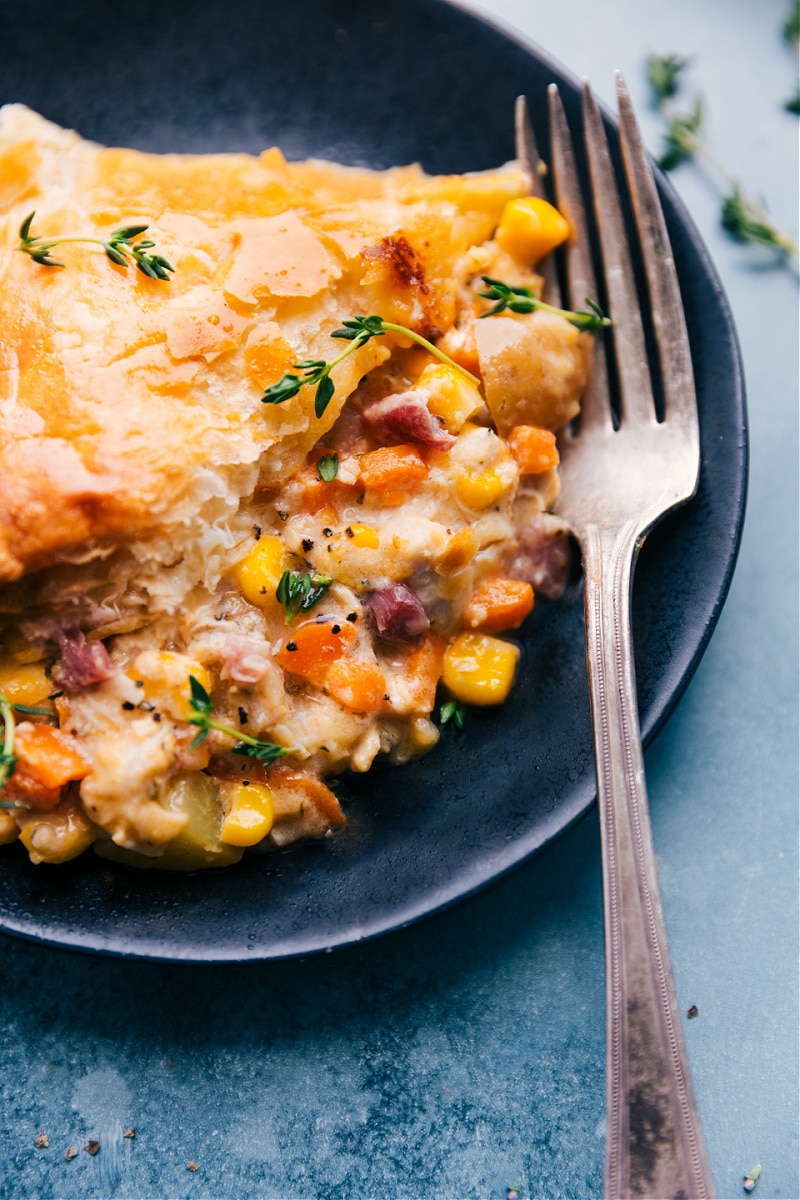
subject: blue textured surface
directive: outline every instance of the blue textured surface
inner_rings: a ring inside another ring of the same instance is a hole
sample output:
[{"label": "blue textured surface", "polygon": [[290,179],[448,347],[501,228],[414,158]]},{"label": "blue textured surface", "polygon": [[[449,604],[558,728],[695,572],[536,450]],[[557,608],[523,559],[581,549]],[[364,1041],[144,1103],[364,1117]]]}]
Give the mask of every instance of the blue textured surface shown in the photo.
[{"label": "blue textured surface", "polygon": [[[601,1195],[603,1146],[603,1013],[602,932],[596,819],[592,815],[538,859],[486,893],[433,920],[370,945],[303,962],[234,968],[176,968],[91,959],[3,938],[0,997],[0,1197],[247,1197],[260,1198],[501,1197],[518,1180],[525,1196],[576,1199]],[[717,193],[696,169],[685,166],[673,178],[709,244],[737,319],[747,373],[752,451],[748,516],[736,578],[717,632],[684,700],[646,757],[655,839],[680,1004],[700,1011],[684,1028],[719,1196],[742,1196],[741,1175],[758,1160],[764,1166],[756,1196],[797,1200],[797,797],[797,280],[758,252],[734,246],[716,226]],[[624,69],[651,145],[658,146],[659,119],[647,112],[641,63],[650,50],[693,56],[691,82],[706,93],[709,143],[784,225],[797,225],[797,120],[779,109],[795,85],[794,58],[778,37],[788,4],[780,0],[609,0],[601,7],[593,0],[496,0],[480,6],[534,38],[610,98],[612,68]],[[102,1142],[95,1159],[80,1150],[90,1136]],[[34,1148],[40,1131],[49,1135],[50,1149]],[[70,1163],[63,1156],[69,1144],[81,1151]]]}]

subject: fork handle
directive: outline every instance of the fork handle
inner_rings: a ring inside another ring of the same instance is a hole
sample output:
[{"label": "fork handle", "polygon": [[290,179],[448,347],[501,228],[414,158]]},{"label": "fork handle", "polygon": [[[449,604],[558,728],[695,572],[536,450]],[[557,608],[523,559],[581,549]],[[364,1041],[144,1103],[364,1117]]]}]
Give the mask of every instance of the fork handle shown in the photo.
[{"label": "fork handle", "polygon": [[643,537],[633,525],[618,532],[586,530],[583,541],[588,668],[593,719],[602,848],[605,927],[607,1059],[607,1124],[604,1196],[609,1200],[639,1197],[649,1200],[704,1200],[714,1194],[685,1054],[657,881],[657,872],[648,813],[631,637],[631,594],[634,564]]}]

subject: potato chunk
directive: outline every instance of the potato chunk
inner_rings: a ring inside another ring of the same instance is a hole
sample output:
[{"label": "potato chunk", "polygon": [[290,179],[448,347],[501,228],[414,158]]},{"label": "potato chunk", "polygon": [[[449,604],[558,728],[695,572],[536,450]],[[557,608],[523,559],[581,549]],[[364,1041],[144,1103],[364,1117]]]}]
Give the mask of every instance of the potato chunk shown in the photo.
[{"label": "potato chunk", "polygon": [[499,433],[505,437],[516,425],[534,425],[555,431],[578,414],[581,394],[586,383],[591,345],[590,336],[581,332],[564,318],[547,312],[539,311],[529,315],[492,317],[475,322],[475,337],[488,406]]}]

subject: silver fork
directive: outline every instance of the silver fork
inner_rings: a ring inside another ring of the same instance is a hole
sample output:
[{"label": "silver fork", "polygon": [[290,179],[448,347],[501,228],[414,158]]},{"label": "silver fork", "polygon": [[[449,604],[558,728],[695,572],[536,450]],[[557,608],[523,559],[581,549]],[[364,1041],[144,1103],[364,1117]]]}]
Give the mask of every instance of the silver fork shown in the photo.
[{"label": "silver fork", "polygon": [[[702,1200],[714,1192],[685,1055],[661,907],[648,812],[637,705],[630,618],[632,581],[637,554],[648,532],[663,515],[689,499],[696,490],[700,460],[698,420],[688,338],[675,268],[655,184],[622,78],[616,75],[622,155],[648,288],[664,401],[663,420],[657,418],[637,287],[602,117],[587,84],[584,88],[583,117],[585,142],[611,330],[597,345],[592,378],[576,430],[567,430],[560,440],[562,491],[557,509],[574,530],[583,555],[586,637],[601,829],[605,923],[607,1127],[604,1195],[610,1200],[629,1198]],[[549,90],[551,156],[556,202],[574,230],[565,254],[566,304],[573,309],[598,296],[588,243],[588,228],[570,133],[558,91],[553,84]],[[531,177],[536,175],[533,143],[518,106],[518,152],[527,159]],[[606,352],[615,355],[619,420],[612,418]],[[552,274],[548,280],[551,291],[558,287]]]}]

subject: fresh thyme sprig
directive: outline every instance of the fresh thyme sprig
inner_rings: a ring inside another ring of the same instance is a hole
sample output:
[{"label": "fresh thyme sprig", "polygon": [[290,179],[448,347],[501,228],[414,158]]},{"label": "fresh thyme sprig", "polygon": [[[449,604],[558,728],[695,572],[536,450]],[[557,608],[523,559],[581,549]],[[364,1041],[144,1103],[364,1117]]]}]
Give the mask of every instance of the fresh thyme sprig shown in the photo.
[{"label": "fresh thyme sprig", "polygon": [[313,573],[303,573],[287,570],[281,576],[275,595],[278,601],[283,605],[285,612],[285,622],[288,626],[295,616],[312,608],[322,597],[333,582],[330,577]]},{"label": "fresh thyme sprig", "polygon": [[480,315],[481,318],[489,317],[507,309],[515,313],[525,314],[540,310],[562,316],[579,329],[601,331],[612,324],[596,302],[587,298],[588,310],[580,309],[569,311],[552,306],[539,299],[531,289],[526,287],[511,287],[490,277],[481,276],[490,290],[477,293],[482,297],[496,301],[493,307]]},{"label": "fresh thyme sprig", "polygon": [[306,360],[294,364],[294,369],[302,374],[285,373],[279,381],[267,388],[261,398],[264,403],[280,404],[294,397],[304,385],[316,385],[314,409],[316,417],[321,418],[334,394],[335,386],[331,377],[332,370],[351,354],[373,338],[393,333],[410,339],[426,349],[441,361],[454,368],[476,385],[480,382],[470,373],[456,363],[427,339],[407,327],[386,321],[377,314],[344,320],[341,328],[332,332],[330,337],[347,341],[351,344],[338,356],[330,362],[323,360]]},{"label": "fresh thyme sprig", "polygon": [[213,704],[207,691],[195,676],[189,676],[191,694],[189,703],[195,714],[187,718],[188,723],[198,728],[198,732],[190,744],[190,749],[194,750],[203,743],[211,730],[219,731],[233,738],[237,743],[233,748],[233,753],[248,756],[268,766],[281,757],[294,753],[294,749],[259,740],[216,721],[212,718]]},{"label": "fresh thyme sprig", "polygon": [[647,74],[653,97],[667,123],[664,139],[664,149],[658,164],[667,172],[683,163],[695,159],[701,159],[723,183],[727,190],[720,207],[720,222],[728,233],[739,242],[764,246],[779,251],[783,256],[798,258],[798,243],[776,225],[762,205],[747,195],[738,180],[730,174],[709,150],[700,136],[704,114],[701,98],[697,98],[691,112],[678,112],[670,102],[679,90],[683,73],[689,61],[672,55],[661,57],[653,55],[647,61]]},{"label": "fresh thyme sprig", "polygon": [[146,253],[156,245],[153,241],[142,237],[149,225],[138,225],[122,228],[112,233],[107,239],[88,235],[66,235],[48,239],[31,235],[30,230],[36,212],[32,212],[23,222],[19,231],[20,240],[15,249],[26,254],[39,265],[65,267],[64,263],[52,257],[49,252],[57,245],[78,242],[99,244],[110,261],[127,269],[131,260],[144,275],[156,280],[169,281],[169,272],[176,270],[162,255]]}]

